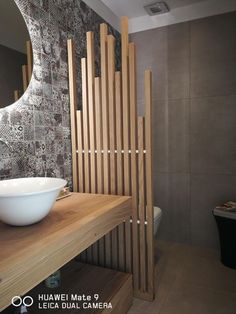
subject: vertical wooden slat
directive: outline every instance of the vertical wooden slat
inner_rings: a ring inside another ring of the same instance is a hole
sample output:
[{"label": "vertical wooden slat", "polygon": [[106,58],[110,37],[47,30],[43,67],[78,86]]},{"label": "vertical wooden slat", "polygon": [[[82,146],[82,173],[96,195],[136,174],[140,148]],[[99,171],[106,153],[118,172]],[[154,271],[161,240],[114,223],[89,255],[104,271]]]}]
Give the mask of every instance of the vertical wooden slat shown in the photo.
[{"label": "vertical wooden slat", "polygon": [[[95,120],[94,95],[94,87],[95,71],[94,48],[94,36],[93,32],[86,32],[87,46],[87,79],[88,101],[88,110],[89,132],[90,154],[90,182],[91,186],[90,187],[91,193],[96,193],[96,157],[95,150],[96,146],[95,135],[95,127],[96,129]],[[93,259],[93,248],[91,245],[87,250],[87,256],[88,262],[92,263]]]},{"label": "vertical wooden slat", "polygon": [[96,242],[91,246],[92,254],[92,260],[88,262],[91,262],[96,265],[98,265],[99,259],[99,244],[100,243]]},{"label": "vertical wooden slat", "polygon": [[110,172],[109,161],[109,157],[108,153],[109,145],[109,121],[108,98],[108,84],[107,53],[107,38],[108,30],[107,25],[103,23],[103,24],[100,25],[100,36],[101,58],[101,74],[102,96],[102,110],[103,132],[103,158],[104,168],[103,166],[104,172],[104,193],[108,195],[110,190],[109,185]]},{"label": "vertical wooden slat", "polygon": [[22,68],[22,72],[23,86],[23,91],[27,91],[26,90],[28,86],[27,70],[27,65],[23,65]]},{"label": "vertical wooden slat", "polygon": [[27,41],[26,43],[27,59],[27,63],[28,77],[28,81],[29,83],[31,78],[33,66],[33,59],[32,46],[30,41]]},{"label": "vertical wooden slat", "polygon": [[138,188],[137,163],[137,156],[136,152],[137,146],[137,113],[136,90],[136,54],[135,47],[134,43],[129,43],[129,85],[130,107],[130,128],[131,132],[130,136],[131,142],[130,141],[131,151],[131,173],[132,181],[131,179],[132,202],[132,233],[133,263],[133,282],[134,290],[138,291],[139,285],[139,242],[138,227],[137,223],[138,219]]},{"label": "vertical wooden slat", "polygon": [[153,228],[153,186],[152,177],[153,173],[152,164],[152,74],[150,70],[146,70],[145,73],[145,134],[146,156],[146,182],[147,212],[147,245],[148,267],[147,280],[148,288],[148,292],[154,296],[154,251]]},{"label": "vertical wooden slat", "polygon": [[97,193],[101,194],[104,190],[103,183],[103,173],[102,150],[102,132],[103,128],[102,121],[101,97],[101,85],[100,78],[96,76],[95,81],[95,108],[96,128],[96,140],[97,160]]},{"label": "vertical wooden slat", "polygon": [[[83,157],[83,151],[84,147],[83,142],[83,125],[82,112],[79,110],[77,110],[77,136],[78,160],[78,188],[79,192],[84,192],[84,176]],[[86,262],[87,260],[87,253],[85,249],[79,256],[80,263],[81,262]]]},{"label": "vertical wooden slat", "polygon": [[78,257],[80,262],[82,262],[86,263],[87,259],[87,254],[85,249],[81,254],[80,252],[80,255]]},{"label": "vertical wooden slat", "polygon": [[[103,183],[103,172],[102,149],[102,118],[101,97],[101,82],[99,77],[95,77],[95,95],[94,93],[95,100],[95,108],[96,130],[96,135],[97,167],[97,193],[100,193],[99,194],[103,193],[104,188]],[[93,254],[93,261],[97,266],[99,263],[99,255],[100,251],[99,248],[102,244],[104,251],[104,243],[103,239],[100,239],[99,241],[94,244],[92,248]]]},{"label": "vertical wooden slat", "polygon": [[76,154],[77,146],[76,116],[77,104],[77,91],[76,78],[75,57],[75,52],[74,43],[72,39],[67,40],[68,54],[68,62],[69,78],[70,84],[69,84],[70,106],[71,131],[72,153],[72,162],[73,190],[74,192],[78,191],[78,180],[77,176],[78,172],[77,163],[77,152]]},{"label": "vertical wooden slat", "polygon": [[[109,111],[109,120],[110,154],[110,194],[117,194],[116,169],[116,152],[115,154],[116,146],[116,133],[115,98],[115,39],[113,35],[107,35],[108,53],[108,89]],[[118,230],[116,227],[111,233],[112,241],[111,245],[112,247],[112,267],[117,269],[118,263]]]},{"label": "vertical wooden slat", "polygon": [[14,90],[14,101],[17,101],[20,97],[20,95],[19,90]]},{"label": "vertical wooden slat", "polygon": [[116,160],[115,150],[116,146],[116,128],[115,105],[115,51],[115,39],[113,35],[108,35],[107,39],[108,43],[108,89],[109,111],[109,127],[110,149],[110,193],[115,195],[117,191],[116,186],[116,166],[115,168]]},{"label": "vertical wooden slat", "polygon": [[88,86],[88,97],[89,119],[89,123],[90,149],[91,153],[90,154],[90,167],[91,174],[90,172],[91,178],[91,193],[96,193],[96,160],[95,149],[96,145],[95,134],[95,120],[94,97],[94,80],[95,76],[94,45],[94,36],[93,32],[87,32],[87,64]]},{"label": "vertical wooden slat", "polygon": [[123,118],[124,140],[124,189],[125,195],[131,195],[130,182],[130,162],[129,158],[130,140],[130,116],[129,93],[129,86],[128,63],[128,21],[127,17],[122,17],[121,22],[121,38],[122,52],[121,50],[122,56],[122,87],[123,109]]},{"label": "vertical wooden slat", "polygon": [[[129,96],[129,92],[128,61],[128,17],[122,17],[121,22],[121,38],[122,52],[121,50],[122,58],[122,89],[123,111],[123,131],[124,159],[124,195],[131,195],[130,182],[131,178],[130,167],[130,158],[129,154],[130,144],[130,117]],[[131,273],[132,269],[132,265],[131,242],[131,228],[130,223],[131,222],[127,221],[125,230],[126,244],[126,271]]]},{"label": "vertical wooden slat", "polygon": [[78,156],[77,161],[78,159],[78,167],[77,165],[78,171],[78,191],[81,193],[85,192],[84,191],[84,171],[83,152],[83,133],[82,116],[82,112],[79,110],[77,110],[77,142]]},{"label": "vertical wooden slat", "polygon": [[[103,127],[102,132],[103,147],[102,145],[103,153],[103,180],[104,193],[107,194],[109,193],[109,160],[108,151],[109,145],[108,128],[109,124],[108,117],[108,92],[107,87],[108,89],[107,80],[107,35],[108,31],[107,26],[104,22],[103,24],[100,24],[100,42],[101,64],[101,80],[102,112],[102,123]],[[99,264],[104,267],[105,263],[105,237],[99,240]]]},{"label": "vertical wooden slat", "polygon": [[[117,146],[116,144],[117,154],[117,195],[123,195],[124,186],[123,157],[122,153],[123,147],[123,120],[122,107],[121,96],[122,98],[121,91],[121,73],[117,71],[115,74],[115,81],[116,115],[116,140]],[[119,270],[125,271],[125,223],[118,225],[118,246],[119,254],[118,252],[119,258]]]},{"label": "vertical wooden slat", "polygon": [[140,221],[139,230],[140,252],[140,286],[141,292],[145,293],[147,288],[146,283],[146,245],[145,222],[145,218],[146,220],[145,214],[146,210],[145,209],[146,205],[145,194],[145,171],[144,148],[144,117],[138,117],[138,152],[139,150],[138,159],[138,167],[139,179],[138,183],[139,189],[139,217]]},{"label": "vertical wooden slat", "polygon": [[[109,164],[109,157],[108,153],[109,147],[109,126],[108,95],[108,85],[107,52],[107,42],[108,28],[106,24],[102,23],[100,26],[100,40],[101,62],[101,82],[102,92],[101,90],[102,98],[102,112],[103,134],[103,160],[104,182],[104,193],[109,194],[110,187],[109,186],[110,171]],[[111,256],[110,254],[110,236],[108,235],[99,240],[99,262],[101,266],[105,265],[107,261],[110,263]],[[106,248],[109,248],[107,253]]]},{"label": "vertical wooden slat", "polygon": [[124,191],[123,187],[124,183],[123,178],[124,177],[123,162],[122,152],[123,148],[123,122],[122,107],[121,96],[122,98],[121,91],[121,74],[118,70],[115,74],[115,92],[116,112],[116,139],[117,159],[117,194],[119,195],[123,195],[123,191]]},{"label": "vertical wooden slat", "polygon": [[82,106],[83,126],[83,134],[84,154],[84,166],[85,178],[84,182],[85,188],[85,192],[88,193],[90,192],[90,166],[89,145],[89,132],[88,111],[88,104],[87,83],[87,62],[86,58],[82,58],[81,61],[82,82]]}]

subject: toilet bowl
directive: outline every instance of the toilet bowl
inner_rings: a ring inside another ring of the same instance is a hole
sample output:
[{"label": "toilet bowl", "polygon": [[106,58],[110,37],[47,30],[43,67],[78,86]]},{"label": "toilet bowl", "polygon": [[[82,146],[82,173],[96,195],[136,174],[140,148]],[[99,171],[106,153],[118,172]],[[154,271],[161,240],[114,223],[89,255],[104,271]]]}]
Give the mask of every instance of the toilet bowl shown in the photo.
[{"label": "toilet bowl", "polygon": [[154,234],[155,238],[157,236],[157,232],[161,219],[162,212],[160,208],[158,207],[154,207]]}]

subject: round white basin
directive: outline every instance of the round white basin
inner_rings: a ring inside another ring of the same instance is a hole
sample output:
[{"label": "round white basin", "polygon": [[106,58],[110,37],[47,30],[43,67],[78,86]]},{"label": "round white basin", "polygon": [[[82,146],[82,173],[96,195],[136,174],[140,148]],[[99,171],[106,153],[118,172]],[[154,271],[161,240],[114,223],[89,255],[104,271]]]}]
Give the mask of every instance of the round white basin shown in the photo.
[{"label": "round white basin", "polygon": [[0,220],[8,224],[16,226],[24,226],[33,224],[41,220],[50,212],[61,189],[67,184],[66,180],[58,178],[38,177],[31,177],[27,178],[23,178],[6,180],[0,181]]}]

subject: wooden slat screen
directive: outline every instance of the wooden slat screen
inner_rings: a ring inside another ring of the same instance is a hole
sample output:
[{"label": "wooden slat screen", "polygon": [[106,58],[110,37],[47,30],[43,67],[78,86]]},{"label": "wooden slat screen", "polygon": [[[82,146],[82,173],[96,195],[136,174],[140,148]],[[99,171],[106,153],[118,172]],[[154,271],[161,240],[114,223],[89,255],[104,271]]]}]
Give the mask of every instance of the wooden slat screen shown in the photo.
[{"label": "wooden slat screen", "polygon": [[150,70],[145,70],[145,117],[137,117],[136,80],[136,52],[134,43],[129,43],[128,30],[128,20],[125,16],[121,21],[122,67],[121,72],[115,70],[115,37],[108,34],[108,27],[103,22],[100,26],[101,72],[101,77],[95,77],[93,32],[87,32],[87,58],[83,58],[81,62],[82,82],[82,111],[75,111],[76,104],[74,88],[76,80],[73,45],[72,40],[68,41],[69,72],[71,105],[71,123],[73,162],[73,177],[74,191],[90,193],[97,193],[127,195],[132,195],[132,217],[95,243],[80,256],[82,261],[133,273],[134,295],[147,300],[153,300],[155,291],[154,282],[153,221],[152,164],[152,75]]}]

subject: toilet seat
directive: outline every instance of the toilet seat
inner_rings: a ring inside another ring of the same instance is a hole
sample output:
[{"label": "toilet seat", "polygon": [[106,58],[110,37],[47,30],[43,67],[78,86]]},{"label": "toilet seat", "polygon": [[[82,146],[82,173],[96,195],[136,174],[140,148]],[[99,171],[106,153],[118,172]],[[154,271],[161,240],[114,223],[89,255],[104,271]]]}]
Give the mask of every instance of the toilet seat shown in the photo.
[{"label": "toilet seat", "polygon": [[156,220],[160,217],[162,213],[160,208],[158,207],[154,207],[154,220]]},{"label": "toilet seat", "polygon": [[215,209],[214,208],[213,213],[215,216],[219,216],[225,218],[233,219],[236,220],[236,212],[224,211],[225,210]]}]

